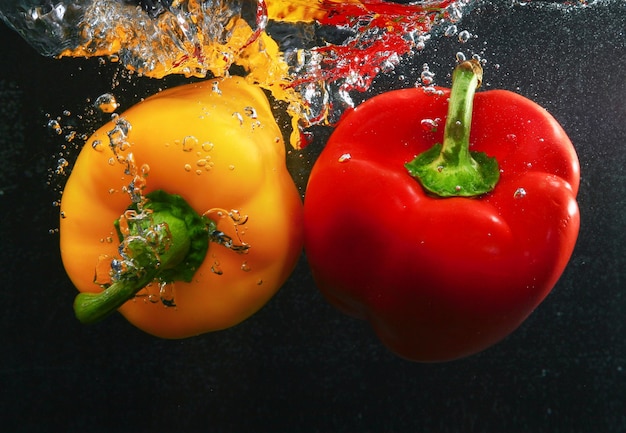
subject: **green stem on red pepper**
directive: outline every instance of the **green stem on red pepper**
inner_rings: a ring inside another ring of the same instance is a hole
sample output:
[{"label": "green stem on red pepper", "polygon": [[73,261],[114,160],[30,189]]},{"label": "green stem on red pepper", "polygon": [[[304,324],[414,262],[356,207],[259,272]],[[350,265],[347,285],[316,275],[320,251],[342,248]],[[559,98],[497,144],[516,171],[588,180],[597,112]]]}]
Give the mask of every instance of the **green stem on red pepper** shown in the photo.
[{"label": "green stem on red pepper", "polygon": [[196,213],[182,197],[159,190],[148,194],[140,210],[135,204],[121,217],[114,223],[120,238],[120,259],[112,261],[111,270],[111,284],[100,293],[81,293],[75,298],[74,307],[76,316],[82,323],[93,323],[102,319],[120,307],[140,290],[155,280],[163,282],[184,281],[189,282],[207,254],[210,236],[217,232],[215,222]]},{"label": "green stem on red pepper", "polygon": [[479,62],[473,59],[460,64],[454,69],[443,142],[438,143],[428,150],[420,154],[413,160],[405,165],[411,176],[415,177],[428,192],[440,197],[452,197],[456,196],[469,197],[477,196],[492,191],[499,179],[499,167],[496,160],[482,152],[469,151],[469,139],[471,126],[474,95],[482,80],[482,68]]}]

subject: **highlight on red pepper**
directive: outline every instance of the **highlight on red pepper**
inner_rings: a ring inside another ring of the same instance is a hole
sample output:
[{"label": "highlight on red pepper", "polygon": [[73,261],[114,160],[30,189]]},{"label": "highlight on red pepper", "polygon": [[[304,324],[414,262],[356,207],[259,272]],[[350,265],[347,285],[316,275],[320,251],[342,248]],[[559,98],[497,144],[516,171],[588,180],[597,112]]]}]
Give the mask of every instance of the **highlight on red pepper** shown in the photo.
[{"label": "highlight on red pepper", "polygon": [[501,89],[474,93],[481,81],[482,69],[477,61],[461,63],[454,71],[452,89],[415,88],[392,91],[372,98],[344,116],[314,166],[307,186],[304,208],[305,252],[317,285],[329,302],[348,314],[368,321],[381,341],[395,353],[410,360],[426,362],[444,361],[462,358],[488,348],[514,331],[548,295],[564,271],[575,246],[580,222],[576,196],[579,185],[579,163],[574,147],[561,126],[546,110],[522,96]]},{"label": "highlight on red pepper", "polygon": [[95,322],[118,310],[135,326],[153,335],[168,338],[182,338],[232,326],[251,316],[269,300],[290,275],[302,250],[302,205],[300,195],[286,168],[284,141],[264,93],[237,76],[186,85],[161,92],[141,102],[96,131],[81,151],[65,187],[61,202],[60,245],[63,262],[69,277],[80,292],[74,305],[77,317],[84,323]]}]

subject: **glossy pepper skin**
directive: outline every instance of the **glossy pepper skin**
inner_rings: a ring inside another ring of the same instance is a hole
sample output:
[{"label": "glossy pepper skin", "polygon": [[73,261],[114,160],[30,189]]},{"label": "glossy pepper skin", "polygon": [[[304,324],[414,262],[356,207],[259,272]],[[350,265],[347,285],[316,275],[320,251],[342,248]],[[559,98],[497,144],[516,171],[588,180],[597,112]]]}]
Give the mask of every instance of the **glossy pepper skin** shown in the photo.
[{"label": "glossy pepper skin", "polygon": [[[100,256],[119,256],[114,223],[132,202],[127,187],[145,182],[141,194],[148,195],[156,189],[179,195],[200,215],[204,215],[215,223],[218,230],[230,236],[236,244],[244,244],[250,247],[243,253],[210,241],[206,255],[190,282],[174,281],[174,307],[166,307],[160,302],[150,303],[145,295],[158,289],[150,286],[137,294],[142,296],[129,300],[119,310],[132,324],[149,333],[163,338],[181,338],[230,327],[244,320],[261,308],[288,278],[301,252],[302,244],[302,205],[300,196],[286,168],[284,143],[265,96],[261,90],[238,77],[191,84],[163,91],[130,108],[119,117],[131,126],[126,136],[127,145],[114,152],[111,143],[118,138],[120,120],[104,125],[89,139],[80,154],[65,187],[61,202],[60,245],[63,262],[69,277],[80,292],[101,292],[102,288],[94,282],[94,272]],[[117,162],[132,159],[139,175],[134,184],[127,165]],[[233,211],[244,224],[238,225],[227,215]]]},{"label": "glossy pepper skin", "polygon": [[579,231],[579,213],[576,198],[579,182],[579,165],[575,150],[560,125],[545,109],[517,94],[500,89],[475,93],[469,143],[471,150],[484,152],[499,162],[499,180],[492,191],[473,197],[440,197],[427,192],[404,166],[444,138],[444,123],[448,114],[449,88],[428,92],[421,87],[377,95],[343,117],[313,168],[305,196],[305,252],[318,287],[331,303],[349,315],[368,320],[381,341],[398,355],[411,360],[425,362],[446,361],[471,355],[495,344],[516,329],[550,292],[568,263]]}]

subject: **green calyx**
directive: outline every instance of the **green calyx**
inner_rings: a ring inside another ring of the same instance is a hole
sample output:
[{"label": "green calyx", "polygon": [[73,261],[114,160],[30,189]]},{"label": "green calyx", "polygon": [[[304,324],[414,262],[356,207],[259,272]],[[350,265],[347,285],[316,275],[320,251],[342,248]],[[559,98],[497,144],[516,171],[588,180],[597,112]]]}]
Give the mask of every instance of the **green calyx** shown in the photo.
[{"label": "green calyx", "polygon": [[482,79],[482,68],[477,60],[470,60],[460,64],[454,70],[443,143],[438,143],[428,150],[420,154],[413,160],[405,165],[411,176],[415,177],[428,192],[438,197],[474,197],[492,191],[499,180],[499,167],[496,160],[482,152],[469,151],[469,140],[472,118],[473,100],[476,89],[480,86]]},{"label": "green calyx", "polygon": [[216,223],[198,214],[181,196],[158,190],[146,195],[146,202],[141,204],[141,211],[135,203],[114,223],[120,242],[119,250],[120,258],[112,260],[110,273],[112,283],[100,293],[81,293],[75,298],[74,307],[76,316],[82,323],[93,323],[102,319],[120,307],[140,290],[155,280],[164,283],[179,281],[189,282],[205,258],[208,248],[210,235],[216,231]]}]

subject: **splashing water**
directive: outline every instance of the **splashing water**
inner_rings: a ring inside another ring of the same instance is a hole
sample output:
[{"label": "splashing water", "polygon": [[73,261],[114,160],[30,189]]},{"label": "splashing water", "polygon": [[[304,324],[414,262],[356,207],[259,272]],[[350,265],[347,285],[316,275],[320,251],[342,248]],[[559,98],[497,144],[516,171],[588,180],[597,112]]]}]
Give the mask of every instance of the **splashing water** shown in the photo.
[{"label": "splashing water", "polygon": [[[35,0],[4,0],[0,7],[0,17],[16,30],[42,54],[55,57],[72,56],[88,57],[105,56],[137,74],[158,78],[173,74],[198,77],[227,75],[233,65],[244,69],[247,80],[270,91],[276,99],[286,102],[294,131],[316,124],[334,124],[345,109],[353,105],[349,92],[367,90],[378,73],[392,71],[405,57],[422,50],[434,33],[457,37],[462,44],[473,36],[457,26],[466,13],[478,4],[480,0],[425,0],[402,4],[386,0]],[[555,0],[544,2],[514,0],[508,4],[566,7],[583,7],[603,0]],[[111,111],[118,107],[105,103],[104,108]]]},{"label": "splashing water", "polygon": [[366,90],[378,73],[392,70],[404,56],[422,48],[435,28],[448,27],[459,21],[465,12],[476,0],[430,0],[409,4],[399,4],[384,0],[214,0],[89,0],[71,1],[15,0],[13,8],[3,6],[0,15],[42,54],[55,57],[72,56],[88,57],[105,56],[142,75],[158,78],[171,74],[200,77],[227,75],[233,65],[244,67],[248,80],[271,91],[275,98],[287,102],[295,126],[333,123],[345,108],[353,105],[348,92]]}]

